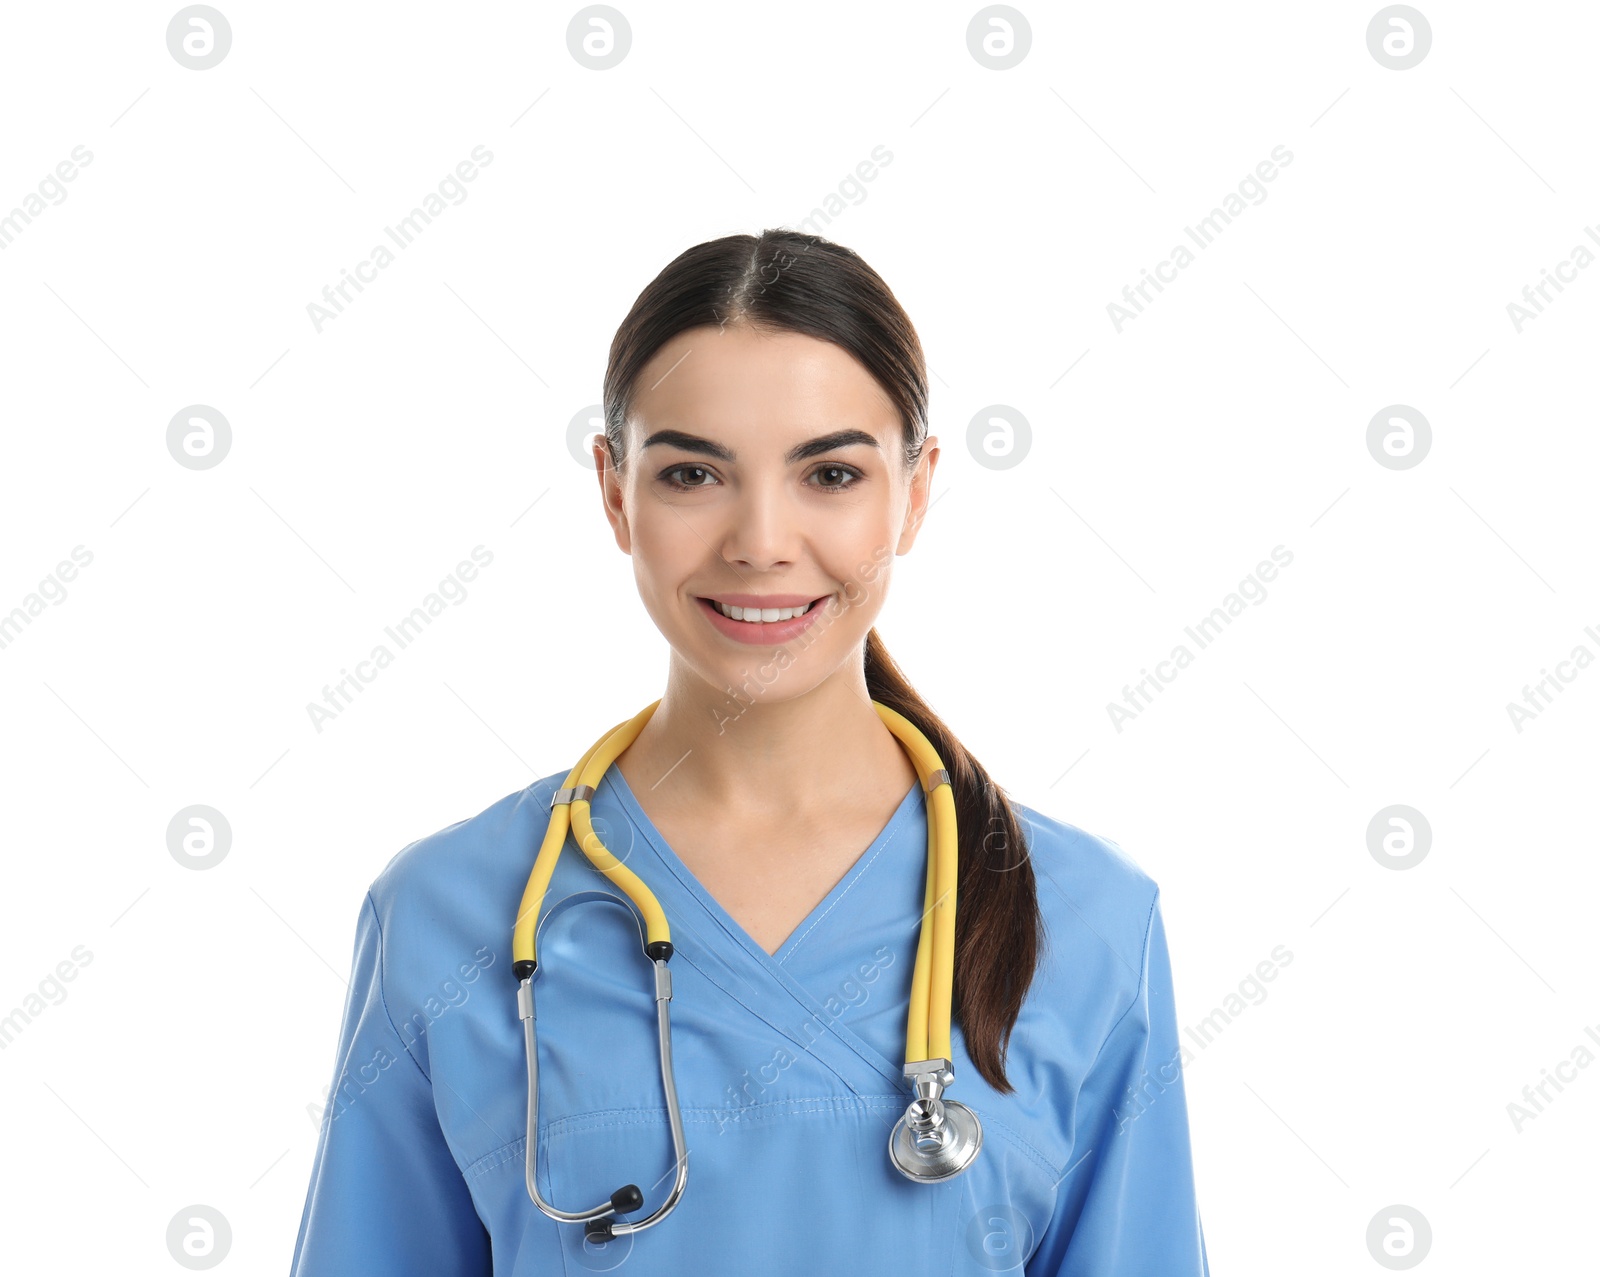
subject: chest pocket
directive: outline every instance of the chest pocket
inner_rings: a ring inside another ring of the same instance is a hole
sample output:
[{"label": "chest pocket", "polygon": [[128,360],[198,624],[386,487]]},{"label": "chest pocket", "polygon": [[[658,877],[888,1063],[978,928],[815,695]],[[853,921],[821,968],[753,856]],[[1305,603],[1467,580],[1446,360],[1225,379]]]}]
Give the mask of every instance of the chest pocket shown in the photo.
[{"label": "chest pocket", "polygon": [[[905,1107],[899,1097],[827,1097],[788,1099],[747,1106],[730,1122],[724,1109],[683,1110],[689,1172],[686,1189],[671,1213],[648,1229],[598,1245],[589,1243],[580,1224],[562,1224],[561,1248],[569,1272],[608,1271],[627,1261],[632,1272],[665,1272],[755,1270],[794,1274],[912,1272],[937,1276],[970,1270],[955,1255],[963,1213],[963,1176],[939,1185],[914,1184],[892,1169],[887,1152],[888,1131]],[[643,1219],[663,1202],[673,1183],[671,1134],[664,1107],[585,1115],[553,1122],[545,1135],[550,1182],[558,1209],[587,1209],[630,1182],[644,1193],[644,1206],[627,1218]]]}]

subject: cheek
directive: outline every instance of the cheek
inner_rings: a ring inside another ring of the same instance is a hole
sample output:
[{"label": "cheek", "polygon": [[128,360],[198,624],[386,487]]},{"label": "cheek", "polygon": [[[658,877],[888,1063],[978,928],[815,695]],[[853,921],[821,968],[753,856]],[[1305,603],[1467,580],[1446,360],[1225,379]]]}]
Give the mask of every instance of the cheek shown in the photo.
[{"label": "cheek", "polygon": [[893,551],[881,534],[859,540],[847,548],[835,562],[834,572],[841,583],[839,592],[857,624],[863,630],[875,622],[876,616],[883,604],[888,590]]},{"label": "cheek", "polygon": [[646,496],[636,504],[630,515],[630,525],[633,531],[632,548],[636,575],[654,582],[669,593],[704,555],[705,541],[696,536],[691,522],[660,502]]},{"label": "cheek", "polygon": [[819,543],[835,575],[842,581],[857,583],[861,589],[873,592],[881,588],[884,563],[891,558],[897,539],[883,510],[863,509],[854,518],[840,519],[830,525]]},{"label": "cheek", "polygon": [[881,543],[885,536],[893,513],[884,499],[881,488],[854,498],[844,497],[819,499],[805,513],[807,533],[816,541],[839,551],[859,555],[863,546],[870,550],[872,544]]}]

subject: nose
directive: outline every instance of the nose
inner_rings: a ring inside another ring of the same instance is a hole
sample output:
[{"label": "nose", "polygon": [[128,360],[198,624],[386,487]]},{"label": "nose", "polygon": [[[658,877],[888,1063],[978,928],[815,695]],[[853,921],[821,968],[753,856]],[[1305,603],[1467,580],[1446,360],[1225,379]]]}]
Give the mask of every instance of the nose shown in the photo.
[{"label": "nose", "polygon": [[759,571],[796,560],[801,533],[797,506],[780,479],[750,479],[739,485],[734,498],[723,506],[726,522],[720,530],[719,553],[725,561]]}]

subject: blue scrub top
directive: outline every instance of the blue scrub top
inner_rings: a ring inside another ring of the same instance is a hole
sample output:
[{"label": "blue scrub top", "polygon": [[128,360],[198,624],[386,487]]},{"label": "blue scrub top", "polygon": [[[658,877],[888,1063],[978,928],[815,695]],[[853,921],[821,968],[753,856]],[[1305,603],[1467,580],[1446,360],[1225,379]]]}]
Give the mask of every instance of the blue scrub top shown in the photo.
[{"label": "blue scrub top", "polygon": [[[596,1246],[579,1225],[551,1220],[525,1190],[526,1059],[510,951],[513,922],[563,771],[402,849],[370,886],[357,921],[349,997],[291,1271],[299,1277],[473,1277],[625,1270],[663,1277],[755,1270],[800,1274],[1047,1274],[1053,1277],[1209,1277],[1195,1190],[1171,974],[1157,886],[1117,845],[1014,803],[1029,844],[1048,941],[1005,1057],[1013,1094],[997,1094],[973,1067],[958,1025],[952,1025],[955,1082],[947,1093],[979,1113],[985,1140],[972,1167],[942,1184],[911,1183],[891,1166],[886,1141],[911,1096],[902,1074],[907,1009],[925,890],[927,819],[920,785],[910,789],[883,831],[777,952],[769,956],[701,885],[655,829],[614,766],[591,800],[598,835],[657,895],[671,927],[673,1062],[689,1152],[688,1186],[673,1212],[652,1228]],[[629,1182],[644,1191],[643,1219],[673,1185],[672,1144],[660,1079],[653,980],[631,909],[585,901],[564,909],[539,934],[536,994],[540,1089],[537,1177],[542,1196],[559,1210],[589,1209]],[[543,908],[581,890],[621,891],[596,871],[569,836]]]}]

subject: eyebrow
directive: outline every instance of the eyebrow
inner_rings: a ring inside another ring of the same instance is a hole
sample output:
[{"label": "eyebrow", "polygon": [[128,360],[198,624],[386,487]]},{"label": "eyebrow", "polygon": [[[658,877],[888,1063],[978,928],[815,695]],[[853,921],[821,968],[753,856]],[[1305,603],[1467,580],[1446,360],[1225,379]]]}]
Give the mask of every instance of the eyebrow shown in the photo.
[{"label": "eyebrow", "polygon": [[[858,429],[844,429],[797,444],[785,454],[785,461],[791,464],[841,448],[854,445],[865,445],[882,449],[877,437]],[[685,451],[732,463],[736,461],[736,453],[724,445],[677,429],[663,429],[652,434],[643,442],[642,449],[659,444],[675,447]]]}]

